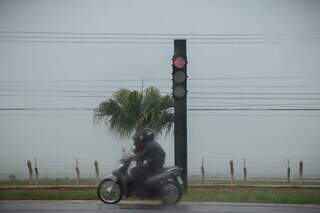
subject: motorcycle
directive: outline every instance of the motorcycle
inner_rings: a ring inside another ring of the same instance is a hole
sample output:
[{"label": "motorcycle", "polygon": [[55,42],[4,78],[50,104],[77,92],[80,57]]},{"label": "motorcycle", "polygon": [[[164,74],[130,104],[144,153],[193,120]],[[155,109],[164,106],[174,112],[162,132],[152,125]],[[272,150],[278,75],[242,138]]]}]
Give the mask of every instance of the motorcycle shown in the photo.
[{"label": "motorcycle", "polygon": [[99,183],[97,191],[99,199],[103,202],[107,204],[117,204],[125,195],[127,198],[132,196],[144,199],[160,199],[163,204],[175,204],[179,202],[184,191],[183,181],[181,180],[182,169],[178,167],[165,167],[153,174],[147,177],[142,183],[138,183],[134,184],[130,181],[131,176],[130,171],[130,165],[132,164],[134,153],[135,148],[133,146],[131,154],[129,153],[122,158],[119,165],[115,167],[111,174]]}]

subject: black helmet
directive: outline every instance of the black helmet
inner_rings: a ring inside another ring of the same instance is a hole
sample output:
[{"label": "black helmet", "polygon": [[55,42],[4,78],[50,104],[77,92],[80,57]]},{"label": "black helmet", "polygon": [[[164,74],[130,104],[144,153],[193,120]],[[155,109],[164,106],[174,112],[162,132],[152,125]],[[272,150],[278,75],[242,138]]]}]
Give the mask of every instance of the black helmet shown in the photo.
[{"label": "black helmet", "polygon": [[147,143],[153,140],[154,140],[155,135],[153,130],[149,128],[145,128],[141,133],[140,136],[141,138],[140,139],[145,143]]}]

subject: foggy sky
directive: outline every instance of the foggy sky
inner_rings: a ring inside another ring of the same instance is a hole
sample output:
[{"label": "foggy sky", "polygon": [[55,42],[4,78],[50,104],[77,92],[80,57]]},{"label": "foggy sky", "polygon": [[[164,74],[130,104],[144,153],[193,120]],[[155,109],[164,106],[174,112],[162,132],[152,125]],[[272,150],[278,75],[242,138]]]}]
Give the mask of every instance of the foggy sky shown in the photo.
[{"label": "foggy sky", "polygon": [[[304,0],[298,1],[280,0],[248,1],[208,1],[152,1],[148,0],[134,1],[61,1],[36,1],[0,0],[0,31],[75,32],[120,33],[172,33],[281,34],[309,34],[320,33],[320,2]],[[173,52],[173,44],[106,44],[0,42],[0,70],[1,88],[5,88],[7,84],[3,82],[27,81],[19,84],[33,84],[28,81],[40,80],[44,86],[57,84],[45,82],[55,80],[130,79],[171,78],[170,60]],[[319,126],[320,116],[285,116],[299,114],[319,114],[315,112],[218,112],[188,112],[202,116],[188,116],[188,147],[190,159],[204,157],[231,158],[269,158],[320,159]],[[52,112],[45,113],[59,114],[66,113],[82,114],[71,116],[55,115],[47,116],[3,116],[3,114],[19,114],[12,112],[1,112],[0,123],[0,159],[30,159],[34,157],[41,159],[72,159],[76,157],[84,159],[115,159],[120,155],[123,144],[129,147],[130,141],[115,137],[101,124],[94,127],[91,112]],[[237,88],[194,88],[191,86],[204,84],[191,79],[211,77],[315,76],[319,75],[320,61],[320,42],[279,43],[245,44],[188,44],[188,52],[189,92],[200,91],[237,92]],[[95,107],[106,98],[8,97],[0,96],[0,107]],[[266,79],[206,81],[206,85],[315,85],[320,83],[320,78],[312,79]],[[240,89],[244,92],[320,92],[319,88],[271,88]],[[170,136],[160,140],[167,152],[169,163],[173,158],[173,140]],[[170,91],[170,81],[164,82],[144,81],[144,87],[161,85],[168,86],[164,91]],[[320,104],[320,101],[278,100],[278,104],[301,103]],[[210,105],[227,100],[209,100],[203,103],[189,102],[189,106]],[[232,100],[229,102],[272,104],[276,101]],[[99,85],[108,84],[116,87],[117,82],[98,82]],[[139,90],[140,82],[129,84]],[[285,114],[282,116],[266,116],[266,114]],[[230,114],[241,114],[250,116],[230,116]],[[27,114],[40,114],[44,112],[27,112]]]}]

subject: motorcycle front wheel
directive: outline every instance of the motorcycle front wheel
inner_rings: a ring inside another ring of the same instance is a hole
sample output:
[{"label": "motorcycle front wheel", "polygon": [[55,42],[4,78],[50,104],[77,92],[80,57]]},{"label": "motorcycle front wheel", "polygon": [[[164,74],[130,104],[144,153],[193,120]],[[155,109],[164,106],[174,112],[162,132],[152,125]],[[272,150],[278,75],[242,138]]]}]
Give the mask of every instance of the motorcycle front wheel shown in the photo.
[{"label": "motorcycle front wheel", "polygon": [[103,202],[107,204],[115,204],[119,202],[122,198],[123,194],[123,190],[119,183],[111,179],[103,179],[98,186],[97,192],[99,199]]}]

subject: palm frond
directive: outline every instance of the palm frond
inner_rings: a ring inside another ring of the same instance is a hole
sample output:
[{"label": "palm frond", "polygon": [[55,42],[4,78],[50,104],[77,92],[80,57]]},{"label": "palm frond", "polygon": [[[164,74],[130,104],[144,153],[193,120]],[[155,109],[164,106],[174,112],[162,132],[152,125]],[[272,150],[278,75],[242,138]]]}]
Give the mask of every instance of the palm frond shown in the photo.
[{"label": "palm frond", "polygon": [[171,131],[173,122],[173,113],[168,110],[173,107],[173,101],[171,97],[167,95],[162,97],[159,90],[153,86],[145,90],[144,93],[134,90],[122,89],[113,94],[112,98],[99,104],[94,113],[94,120],[96,124],[103,121],[110,130],[119,136],[128,137],[135,131],[148,127],[153,129],[157,134],[163,132],[168,133]]}]

